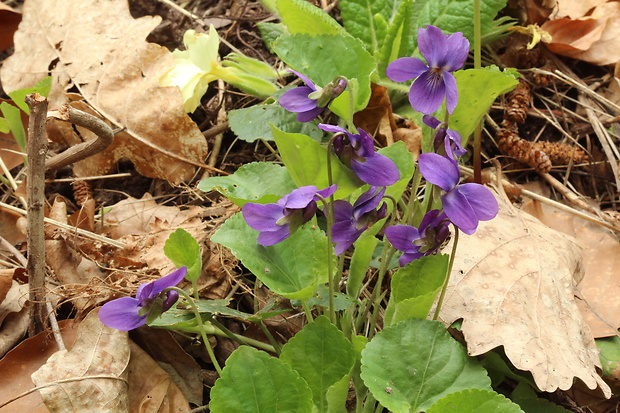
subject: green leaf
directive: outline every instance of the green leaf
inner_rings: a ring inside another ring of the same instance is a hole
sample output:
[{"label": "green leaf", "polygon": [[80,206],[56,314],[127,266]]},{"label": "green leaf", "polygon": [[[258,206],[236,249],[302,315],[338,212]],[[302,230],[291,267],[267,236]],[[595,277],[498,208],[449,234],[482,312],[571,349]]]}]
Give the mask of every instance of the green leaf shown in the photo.
[{"label": "green leaf", "polygon": [[405,143],[401,141],[398,141],[388,147],[382,148],[377,152],[393,160],[399,170],[400,175],[400,179],[395,183],[386,189],[386,195],[392,196],[396,200],[400,199],[403,193],[408,186],[414,172],[415,166],[415,162],[411,153],[407,148]]},{"label": "green leaf", "polygon": [[[469,40],[473,47],[473,35],[474,31],[473,24],[474,19],[473,2],[469,0],[416,0],[413,5],[413,14],[415,21],[411,26],[412,36],[417,45],[417,33],[419,28],[426,25],[433,25],[439,27],[446,33],[462,32]],[[494,18],[496,17],[498,12],[506,6],[506,0],[480,0],[480,10],[481,32],[483,36],[494,30],[495,26]]]},{"label": "green leaf", "polygon": [[377,55],[378,68],[380,76],[385,77],[385,71],[389,63],[401,57],[409,56],[412,51],[412,34],[410,29],[412,20],[412,10],[413,0],[403,0],[400,4],[397,12],[394,18],[390,23],[386,30],[381,47]]},{"label": "green leaf", "polygon": [[[327,412],[332,410],[327,408],[327,392],[332,386],[336,385],[345,378],[348,385],[348,378],[355,361],[355,354],[351,343],[344,337],[343,333],[324,316],[319,316],[313,322],[308,324],[283,346],[280,358],[296,370],[306,382],[312,391],[314,403],[319,412]],[[345,401],[349,385],[345,387],[340,386],[339,394],[343,395]],[[332,398],[337,396],[333,393]]]},{"label": "green leaf", "polygon": [[333,35],[338,34],[347,35],[346,31],[337,22],[321,9],[304,0],[276,0],[276,6],[282,22],[287,28],[290,33],[303,33],[312,35],[329,34]]},{"label": "green leaf", "polygon": [[192,282],[197,280],[201,274],[202,264],[202,257],[200,251],[200,247],[197,241],[190,233],[183,229],[179,228],[169,236],[164,245],[164,254],[178,267],[186,266],[188,270],[185,278]]},{"label": "green leaf", "polygon": [[618,373],[620,372],[620,338],[613,336],[615,337],[601,338],[595,340],[596,345],[600,353],[600,358],[602,367],[603,377],[618,377]]},{"label": "green leaf", "polygon": [[[323,232],[317,229],[311,229],[309,224],[299,229],[287,239],[275,245],[265,247],[257,243],[258,232],[249,227],[243,218],[242,214],[238,213],[227,220],[210,239],[213,241],[228,247],[237,258],[260,280],[273,292],[291,299],[306,300],[313,296],[318,285],[328,281],[328,273],[326,251],[327,238]],[[333,261],[332,269],[336,267],[334,255],[330,257]]]},{"label": "green leaf", "polygon": [[369,235],[363,234],[355,243],[355,248],[350,264],[348,280],[346,286],[346,290],[348,295],[353,298],[359,297],[368,268],[373,255],[374,250],[377,244],[378,240],[374,235]]},{"label": "green leaf", "polygon": [[397,413],[421,412],[427,409],[438,400],[451,393],[470,388],[490,389],[490,381],[485,371],[475,359],[468,357],[465,349],[449,335],[444,325],[439,322],[416,319],[409,319],[393,325],[378,333],[362,352],[362,379],[373,395],[383,406]]},{"label": "green leaf", "polygon": [[287,33],[286,27],[281,23],[260,22],[256,24],[261,34],[263,41],[270,52],[275,54],[275,53],[272,47],[273,43],[280,35]]},{"label": "green leaf", "polygon": [[513,391],[510,396],[514,403],[518,404],[522,410],[527,413],[569,413],[570,411],[545,399],[539,398],[537,397],[537,393],[527,383],[520,382]]},{"label": "green leaf", "polygon": [[8,94],[15,104],[23,111],[29,115],[30,113],[29,109],[27,105],[24,100],[27,94],[37,93],[43,96],[47,97],[51,89],[52,79],[50,75],[42,80],[33,87],[24,89],[16,90]]},{"label": "green leaf", "polygon": [[286,168],[280,165],[262,162],[255,162],[241,166],[233,175],[204,178],[198,185],[199,189],[206,192],[216,190],[228,198],[238,206],[242,206],[248,202],[252,202],[264,204],[269,203],[274,203],[282,197],[297,188]]},{"label": "green leaf", "polygon": [[392,17],[386,0],[341,0],[339,4],[344,26],[350,34],[358,38],[364,42],[367,50],[374,54],[381,46],[385,33],[382,33],[380,28],[375,26],[375,20],[377,16],[382,16],[384,22]]},{"label": "green leaf", "polygon": [[[304,134],[284,132],[272,125],[271,127],[273,136],[281,156],[293,180],[298,186],[315,185],[319,190],[329,186],[327,170],[327,148]],[[343,198],[349,195],[362,184],[353,171],[342,164],[336,156],[330,153],[333,183],[338,185],[338,190],[335,195],[336,198]]]},{"label": "green leaf", "polygon": [[[296,120],[297,113],[287,111],[277,103],[273,104],[264,104],[251,106],[243,109],[233,110],[228,113],[231,130],[242,140],[249,142],[253,142],[258,139],[261,139],[269,141],[273,140],[269,124],[272,124],[283,131],[291,133],[302,133],[311,137],[316,140],[320,140],[323,134],[321,130],[317,128],[318,121],[303,123]],[[276,95],[280,96],[289,88],[282,91]]]},{"label": "green leaf", "polygon": [[286,363],[265,353],[248,346],[241,346],[233,352],[227,360],[221,376],[216,382],[211,391],[210,412],[215,413],[246,412],[269,413],[283,412],[292,413],[308,413],[312,411],[312,397],[311,392],[304,380]]},{"label": "green leaf", "polygon": [[474,130],[476,126],[487,112],[492,104],[498,96],[511,90],[518,84],[518,73],[513,69],[501,71],[495,66],[491,66],[483,69],[469,69],[455,72],[454,74],[457,80],[458,91],[459,95],[459,103],[450,118],[449,123],[449,127],[459,133],[463,139],[463,145],[465,145],[468,138]]},{"label": "green leaf", "polygon": [[8,134],[10,131],[10,126],[8,121],[4,118],[0,118],[0,133]]},{"label": "green leaf", "polygon": [[21,151],[26,153],[26,137],[24,128],[21,119],[21,115],[20,110],[16,107],[7,102],[0,102],[0,109],[9,126],[11,132]]},{"label": "green leaf", "polygon": [[354,89],[355,83],[350,82],[347,89],[354,94],[354,111],[356,112],[366,107],[371,94],[370,85],[370,75],[376,68],[376,64],[373,58],[365,49],[360,41],[348,35],[323,35],[313,36],[306,34],[292,34],[290,35],[281,35],[273,44],[275,52],[287,65],[311,79],[317,86],[324,87],[338,76],[345,76],[348,80],[357,79],[358,88]]},{"label": "green leaf", "polygon": [[500,394],[493,391],[478,389],[469,389],[450,394],[441,399],[429,408],[425,413],[446,413],[450,412],[469,413],[487,412],[502,413],[523,413],[519,406]]},{"label": "green leaf", "polygon": [[384,319],[387,326],[406,319],[414,318],[425,319],[446,279],[449,256],[444,254],[425,256],[411,262],[394,273],[391,283],[391,294]]}]

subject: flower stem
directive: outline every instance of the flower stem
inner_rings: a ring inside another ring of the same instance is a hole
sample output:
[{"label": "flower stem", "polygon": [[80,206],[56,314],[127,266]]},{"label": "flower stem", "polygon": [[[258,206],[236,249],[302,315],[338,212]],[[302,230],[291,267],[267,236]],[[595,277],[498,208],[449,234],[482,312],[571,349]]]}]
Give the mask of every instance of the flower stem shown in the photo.
[{"label": "flower stem", "polygon": [[192,309],[196,318],[197,324],[202,338],[208,354],[217,372],[220,377],[222,376],[222,370],[217,360],[208,340],[204,327],[200,313],[194,301],[190,295],[184,290],[180,288],[176,287],[170,287],[165,290],[173,290],[179,293],[180,296],[183,296]]},{"label": "flower stem", "polygon": [[456,253],[458,243],[459,235],[459,231],[458,227],[454,226],[455,228],[455,236],[448,267],[445,281],[443,285],[433,318],[433,320],[437,320],[441,309],[447,288],[452,270]]},{"label": "flower stem", "polygon": [[314,316],[313,318],[311,310],[307,302],[307,300],[301,300],[302,306],[306,315],[308,322],[311,323],[314,321]]},{"label": "flower stem", "polygon": [[212,316],[209,318],[209,322],[210,322],[223,332],[226,336],[232,340],[237,342],[242,345],[247,344],[251,345],[258,348],[274,353],[279,354],[276,350],[276,348],[260,341],[245,337],[239,335],[234,333],[227,328],[221,323]]},{"label": "flower stem", "polygon": [[[480,0],[473,0],[474,12],[474,68],[478,70],[481,66],[481,31],[480,8]],[[476,126],[474,133],[473,152],[474,174],[474,182],[480,184],[481,182],[481,121]]]}]

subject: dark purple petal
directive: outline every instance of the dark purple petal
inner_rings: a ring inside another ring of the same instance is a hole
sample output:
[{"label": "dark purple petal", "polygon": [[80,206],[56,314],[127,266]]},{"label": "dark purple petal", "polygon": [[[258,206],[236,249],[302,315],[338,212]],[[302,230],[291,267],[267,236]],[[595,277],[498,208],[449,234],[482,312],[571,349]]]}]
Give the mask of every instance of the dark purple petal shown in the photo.
[{"label": "dark purple petal", "polygon": [[412,253],[404,253],[399,259],[399,264],[402,268],[403,267],[407,264],[424,256],[424,254],[419,252],[414,252]]},{"label": "dark purple petal", "polygon": [[423,177],[429,182],[440,187],[447,192],[451,190],[458,184],[460,176],[460,172],[457,161],[455,161],[434,153],[424,153],[419,156],[418,162],[418,166]]},{"label": "dark purple petal", "polygon": [[445,214],[442,214],[440,210],[435,209],[426,213],[420,223],[419,227],[421,232],[425,232],[427,228],[437,226],[441,220],[446,218]]},{"label": "dark purple petal", "polygon": [[457,32],[448,36],[446,40],[448,53],[448,60],[443,67],[444,70],[451,72],[461,68],[464,64],[469,54],[470,44],[467,38],[465,38],[461,32]]},{"label": "dark purple petal", "polygon": [[173,290],[169,290],[166,295],[166,297],[163,302],[162,309],[163,313],[164,312],[168,310],[175,304],[179,297],[179,293],[177,291]]},{"label": "dark purple petal", "polygon": [[453,74],[448,72],[443,72],[443,78],[445,87],[444,91],[446,96],[446,108],[448,113],[452,114],[454,110],[458,103],[458,90],[455,78]]},{"label": "dark purple petal", "polygon": [[336,200],[334,203],[334,220],[336,223],[344,221],[348,222],[352,220],[353,214],[353,206],[349,202],[342,200]]},{"label": "dark purple petal", "polygon": [[318,128],[319,128],[325,131],[337,133],[340,132],[349,134],[348,133],[344,128],[338,126],[327,124],[320,123],[322,124],[318,124]]},{"label": "dark purple petal", "polygon": [[443,73],[438,73],[431,71],[429,71],[424,73],[415,80],[411,87],[409,94],[409,101],[411,105],[415,110],[425,114],[429,114],[435,112],[441,105],[445,96],[446,89],[443,77]]},{"label": "dark purple petal", "polygon": [[290,236],[290,227],[288,223],[284,225],[278,225],[277,228],[271,231],[265,231],[260,233],[257,239],[258,243],[264,246],[268,246],[276,244],[282,241]]},{"label": "dark purple petal", "polygon": [[373,153],[373,155],[366,158],[365,162],[352,161],[351,168],[361,180],[371,185],[378,186],[389,186],[400,180],[400,174],[398,168],[393,161],[385,156],[378,153]]},{"label": "dark purple petal", "polygon": [[186,275],[187,271],[187,267],[184,266],[174,271],[170,274],[164,277],[158,279],[151,283],[150,283],[153,287],[150,294],[150,298],[157,296],[161,292],[165,289],[169,287],[175,286],[183,280]]},{"label": "dark purple petal", "polygon": [[406,253],[415,253],[419,250],[419,246],[414,245],[412,242],[421,238],[420,234],[417,228],[407,225],[394,225],[396,226],[391,226],[385,229],[385,234],[391,244],[397,249]]},{"label": "dark purple petal", "polygon": [[442,123],[432,115],[426,114],[428,115],[424,115],[422,119],[424,124],[433,129],[437,129],[437,127]]},{"label": "dark purple petal", "polygon": [[498,204],[496,199],[488,188],[478,184],[472,183],[464,184],[457,187],[458,192],[464,195],[474,210],[476,215],[479,220],[485,221],[493,219],[498,214]]},{"label": "dark purple petal", "polygon": [[361,216],[371,211],[376,209],[381,201],[385,193],[385,187],[379,188],[375,186],[371,186],[369,190],[363,193],[356,201],[353,208],[353,215],[354,219],[359,220]]},{"label": "dark purple petal", "polygon": [[351,143],[355,146],[358,141],[360,145],[356,151],[355,149],[355,154],[362,157],[367,157],[371,156],[374,152],[374,141],[372,136],[362,129],[358,128],[359,135],[352,134],[348,134]]},{"label": "dark purple petal", "polygon": [[[332,195],[337,191],[337,186],[338,185],[334,184],[324,189],[318,191],[317,194],[326,199]],[[316,197],[313,199],[318,200]]]},{"label": "dark purple petal", "polygon": [[367,228],[356,229],[352,222],[343,221],[335,224],[332,227],[332,240],[336,242],[335,251],[334,251],[336,255],[339,255],[346,251],[359,237],[365,230]]},{"label": "dark purple petal", "polygon": [[324,107],[321,108],[317,107],[316,108],[303,112],[297,113],[299,114],[295,117],[297,121],[303,123],[309,122],[313,120],[321,114],[325,109]]},{"label": "dark purple petal", "polygon": [[479,221],[474,210],[464,195],[460,193],[458,189],[447,193],[442,198],[442,203],[445,213],[452,223],[458,227],[463,233],[470,235],[474,233],[478,225]]},{"label": "dark purple petal", "polygon": [[105,325],[109,327],[124,331],[128,331],[136,328],[146,323],[146,315],[142,316],[138,315],[139,308],[138,299],[131,297],[125,297],[113,300],[103,305],[98,313],[100,321]]},{"label": "dark purple petal", "polygon": [[427,65],[418,58],[408,57],[404,57],[395,60],[389,64],[386,70],[386,76],[393,81],[398,82],[404,82],[416,78],[429,69]]},{"label": "dark purple petal", "polygon": [[302,209],[308,206],[313,200],[318,191],[317,187],[313,185],[308,185],[296,189],[291,192],[286,198],[286,202],[282,203],[278,202],[278,205],[282,206],[289,209]]},{"label": "dark purple petal", "polygon": [[284,93],[280,98],[279,103],[285,109],[290,112],[304,112],[317,108],[317,100],[308,98],[308,95],[314,91],[306,86],[302,86],[291,89]]},{"label": "dark purple petal", "polygon": [[249,226],[255,230],[260,231],[267,231],[274,230],[279,226],[275,223],[284,216],[284,212],[283,207],[276,204],[267,204],[263,205],[254,203],[246,203],[242,208],[243,217]]},{"label": "dark purple petal", "polygon": [[429,67],[434,68],[441,68],[445,63],[447,56],[450,52],[448,48],[446,36],[438,27],[429,25],[424,28],[420,28],[418,31],[418,48],[426,60]]},{"label": "dark purple petal", "polygon": [[289,72],[293,73],[303,80],[305,84],[311,88],[314,91],[318,90],[318,89],[312,81],[308,78],[302,74],[298,72],[291,69],[288,69]]}]

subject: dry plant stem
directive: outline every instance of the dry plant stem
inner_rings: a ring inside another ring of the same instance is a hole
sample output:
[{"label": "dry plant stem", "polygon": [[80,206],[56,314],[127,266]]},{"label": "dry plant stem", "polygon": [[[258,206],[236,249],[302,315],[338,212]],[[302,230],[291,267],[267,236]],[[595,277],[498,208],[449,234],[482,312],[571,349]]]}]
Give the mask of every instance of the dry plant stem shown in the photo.
[{"label": "dry plant stem", "polygon": [[0,245],[1,245],[9,251],[20,263],[24,268],[26,268],[28,264],[27,260],[20,251],[16,249],[13,245],[0,235]]},{"label": "dry plant stem", "polygon": [[46,307],[48,312],[51,328],[56,342],[59,350],[67,350],[63,340],[55,315],[54,310],[49,300],[50,299],[46,299]]},{"label": "dry plant stem", "polygon": [[[221,103],[220,108],[218,112],[217,119],[217,123],[221,124],[225,123],[227,119],[227,115],[224,98],[225,85],[223,80],[219,79],[218,82],[218,98]],[[209,157],[208,164],[209,166],[214,167],[217,161],[218,156],[222,145],[223,137],[223,131],[215,136],[215,141],[214,141],[211,153]]]},{"label": "dry plant stem", "polygon": [[44,322],[46,317],[45,304],[45,255],[44,232],[45,159],[47,151],[46,116],[48,103],[46,98],[35,93],[27,95],[25,99],[31,113],[28,128],[28,138],[27,147],[29,166],[28,165],[27,196],[28,209],[27,218],[27,241],[28,261],[27,270],[29,282],[30,321],[28,330],[29,336],[32,337],[45,329]]},{"label": "dry plant stem", "polygon": [[[127,245],[121,242],[96,234],[92,232],[88,231],[45,217],[44,222],[55,226],[75,234],[119,248],[124,249],[128,247]],[[17,207],[1,202],[0,203],[0,207],[20,214],[25,216],[27,215],[27,211]]]},{"label": "dry plant stem", "polygon": [[440,311],[442,306],[452,270],[458,244],[459,232],[458,227],[454,226],[455,230],[455,234],[453,246],[448,265],[446,279],[443,285],[436,308],[434,313],[433,320],[438,320]]},{"label": "dry plant stem", "polygon": [[55,170],[67,165],[83,160],[104,150],[111,144],[114,138],[114,134],[111,128],[104,122],[98,118],[85,112],[75,109],[68,105],[64,105],[56,111],[49,112],[48,116],[80,126],[85,127],[97,135],[97,139],[91,140],[71,147],[62,153],[51,158],[45,162],[45,170]]},{"label": "dry plant stem", "polygon": [[586,202],[581,199],[572,191],[554,177],[548,173],[540,173],[541,176],[552,186],[562,194],[565,198],[578,207],[594,214],[597,214],[597,210]]}]

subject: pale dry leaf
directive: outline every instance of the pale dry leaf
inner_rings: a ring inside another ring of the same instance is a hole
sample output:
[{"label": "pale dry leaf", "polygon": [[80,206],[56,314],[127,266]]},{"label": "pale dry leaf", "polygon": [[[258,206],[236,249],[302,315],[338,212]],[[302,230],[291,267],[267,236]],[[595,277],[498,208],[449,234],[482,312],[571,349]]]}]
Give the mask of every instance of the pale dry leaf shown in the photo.
[{"label": "pale dry leaf", "polygon": [[[130,15],[127,1],[83,0],[76,3],[62,0],[28,0],[23,7],[23,19],[15,36],[15,53],[4,61],[0,72],[3,88],[8,91],[29,87],[51,73],[53,80],[50,95],[50,108],[56,108],[68,101],[66,94],[70,88],[77,87],[86,101],[114,125],[126,128],[106,151],[108,162],[92,162],[87,173],[103,174],[120,158],[129,158],[141,174],[177,182],[189,179],[195,171],[195,165],[203,160],[207,153],[206,141],[197,126],[183,110],[182,96],[177,87],[159,87],[159,78],[173,66],[172,54],[164,47],[144,41],[146,37],[160,22],[162,18],[147,16],[135,19]],[[191,163],[179,161],[179,157],[187,160]]]},{"label": "pale dry leaf", "polygon": [[53,354],[42,367],[32,374],[32,379],[36,386],[47,386],[39,390],[46,405],[51,412],[93,412],[93,406],[97,406],[97,412],[129,412],[127,372],[130,355],[129,341],[127,333],[103,325],[98,319],[98,309],[90,312],[80,325],[75,342],[70,350],[61,350]]},{"label": "pale dry leaf", "polygon": [[448,324],[463,318],[462,328],[470,355],[479,355],[502,345],[507,356],[517,369],[531,372],[538,387],[543,391],[551,392],[571,388],[576,377],[592,389],[599,387],[607,398],[611,396],[610,388],[595,371],[600,364],[593,336],[583,320],[574,298],[576,280],[582,277],[581,257],[579,247],[571,238],[547,227],[532,217],[501,202],[500,214],[491,221],[482,222],[474,235],[460,237],[457,253],[444,306],[441,311],[441,319]]},{"label": "pale dry leaf", "polygon": [[130,341],[131,357],[128,368],[129,372],[129,411],[143,413],[183,413],[191,410],[187,400],[179,388],[171,379],[168,373],[161,368],[148,354],[132,341]]},{"label": "pale dry leaf", "polygon": [[11,287],[0,304],[0,325],[2,325],[4,319],[11,313],[15,313],[21,311],[24,307],[27,301],[29,292],[28,285],[26,284],[20,284],[16,281],[12,280]]},{"label": "pale dry leaf", "polygon": [[27,331],[30,319],[29,314],[29,308],[25,305],[28,298],[28,284],[20,285],[9,277],[8,280],[10,287],[0,303],[0,358],[17,344]]},{"label": "pale dry leaf", "polygon": [[552,41],[546,46],[555,53],[599,65],[613,64],[620,61],[620,44],[616,41],[620,35],[620,2],[605,2],[594,9],[591,14],[585,17],[574,19],[567,17],[559,19],[551,20],[542,25],[542,29],[546,31],[552,36]]},{"label": "pale dry leaf", "polygon": [[550,16],[552,19],[564,17],[568,17],[575,19],[583,17],[587,15],[589,11],[602,4],[607,2],[609,0],[556,0],[556,3],[554,13]]},{"label": "pale dry leaf", "polygon": [[582,300],[577,301],[584,317],[595,338],[612,336],[617,334],[620,327],[620,280],[617,276],[620,272],[620,242],[603,227],[537,201],[533,200],[524,205],[522,209],[534,216],[549,227],[574,237],[582,247],[583,255],[584,278],[577,287],[581,295]]}]

